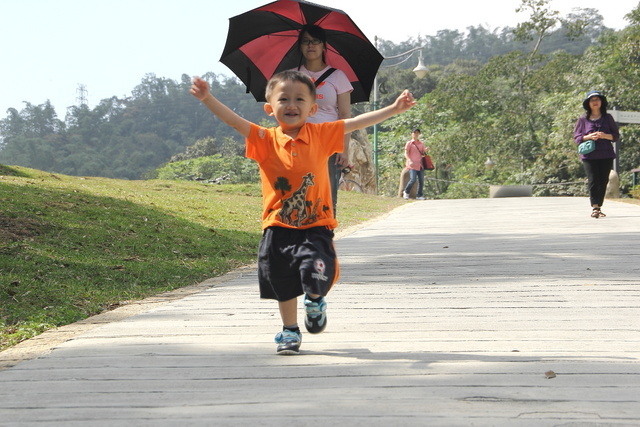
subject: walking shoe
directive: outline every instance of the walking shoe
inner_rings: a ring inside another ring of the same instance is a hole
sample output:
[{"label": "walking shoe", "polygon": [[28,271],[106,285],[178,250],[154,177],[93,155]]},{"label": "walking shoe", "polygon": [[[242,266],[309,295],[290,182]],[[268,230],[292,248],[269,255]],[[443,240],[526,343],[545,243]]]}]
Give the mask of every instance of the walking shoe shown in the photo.
[{"label": "walking shoe", "polygon": [[422,196],[418,197],[417,196],[416,200],[426,200],[426,198]]},{"label": "walking shoe", "polygon": [[313,302],[305,295],[304,305],[305,303],[306,312],[305,325],[308,332],[314,334],[321,333],[326,328],[327,322],[326,311],[327,305],[323,296],[319,302]]},{"label": "walking shoe", "polygon": [[406,200],[410,199],[409,198],[409,194],[405,192],[403,192],[403,198]]},{"label": "walking shoe", "polygon": [[286,355],[295,355],[299,354],[299,350],[302,338],[300,331],[296,332],[285,329],[281,332],[277,333],[274,340],[278,345],[277,350],[277,354]]}]

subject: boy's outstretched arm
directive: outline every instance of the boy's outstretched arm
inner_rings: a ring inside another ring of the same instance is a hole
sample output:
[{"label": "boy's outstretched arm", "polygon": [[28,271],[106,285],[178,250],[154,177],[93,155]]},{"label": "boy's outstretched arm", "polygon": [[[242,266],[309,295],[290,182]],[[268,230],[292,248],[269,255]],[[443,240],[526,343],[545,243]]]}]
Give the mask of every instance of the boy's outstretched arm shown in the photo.
[{"label": "boy's outstretched arm", "polygon": [[215,115],[228,125],[237,130],[245,138],[249,136],[252,123],[240,116],[218,100],[211,94],[209,86],[207,82],[198,77],[194,77],[192,87],[191,85],[190,93],[197,98]]},{"label": "boy's outstretched arm", "polygon": [[404,112],[408,110],[416,104],[416,102],[411,93],[407,89],[400,94],[400,95],[394,102],[394,103],[384,108],[364,113],[352,118],[345,119],[345,128],[344,132],[348,133],[356,130],[365,128],[381,122],[396,115]]}]

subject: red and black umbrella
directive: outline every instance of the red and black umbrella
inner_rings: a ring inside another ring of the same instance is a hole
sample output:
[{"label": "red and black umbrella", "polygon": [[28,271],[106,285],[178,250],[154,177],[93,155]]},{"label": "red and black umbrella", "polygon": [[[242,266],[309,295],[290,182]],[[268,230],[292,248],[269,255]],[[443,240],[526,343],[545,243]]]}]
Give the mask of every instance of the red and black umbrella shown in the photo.
[{"label": "red and black umbrella", "polygon": [[326,62],[331,66],[341,70],[347,75],[354,89],[351,95],[351,103],[368,101],[375,77],[383,58],[374,46],[345,12],[301,0],[278,0],[231,18],[226,44],[220,60],[238,76],[257,101],[265,101],[264,94],[267,80],[274,74],[281,71],[298,67],[302,58],[297,43],[300,29],[306,24],[314,24],[324,29],[327,36]]}]

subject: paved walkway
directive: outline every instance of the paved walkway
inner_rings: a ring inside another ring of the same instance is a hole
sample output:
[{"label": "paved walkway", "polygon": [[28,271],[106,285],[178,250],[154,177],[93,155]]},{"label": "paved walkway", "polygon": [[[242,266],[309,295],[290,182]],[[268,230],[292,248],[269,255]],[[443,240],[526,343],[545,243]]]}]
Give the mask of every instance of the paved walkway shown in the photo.
[{"label": "paved walkway", "polygon": [[[305,334],[301,356],[277,356],[272,338],[281,325],[273,302],[257,299],[256,274],[249,268],[207,283],[177,299],[170,297],[123,309],[75,326],[53,350],[0,371],[0,426],[97,426],[286,426],[291,425],[416,426],[640,426],[640,206],[606,201],[607,219],[590,219],[587,200],[580,198],[506,198],[494,199],[429,201],[412,203],[337,240],[344,275],[329,297],[329,327],[320,335]],[[17,349],[0,354],[9,365]]]}]

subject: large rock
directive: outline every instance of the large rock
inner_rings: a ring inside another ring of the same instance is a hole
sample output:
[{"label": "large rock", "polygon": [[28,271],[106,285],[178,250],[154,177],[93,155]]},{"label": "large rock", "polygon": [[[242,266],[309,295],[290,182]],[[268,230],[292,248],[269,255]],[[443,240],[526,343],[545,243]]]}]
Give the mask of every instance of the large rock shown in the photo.
[{"label": "large rock", "polygon": [[[404,168],[400,175],[398,191],[398,196],[403,197],[404,190],[406,187],[410,179],[410,172],[408,168]],[[409,193],[410,198],[415,198],[417,193],[418,183],[416,182],[412,187]]]},{"label": "large rock", "polygon": [[605,197],[609,199],[615,199],[620,198],[620,182],[619,177],[616,171],[612,169],[609,176],[609,181],[606,190]]},{"label": "large rock", "polygon": [[490,185],[490,198],[513,197],[532,197],[533,193],[533,185]]},{"label": "large rock", "polygon": [[349,148],[349,161],[354,167],[348,177],[350,179],[360,184],[363,192],[370,194],[377,194],[375,174],[375,167],[373,159],[373,152],[372,147],[364,130],[359,130],[352,133]]}]

